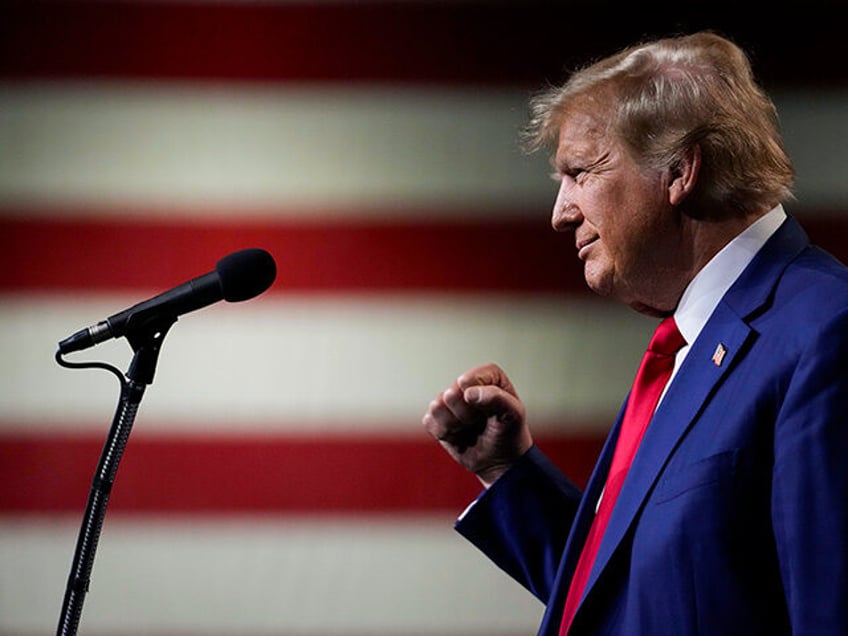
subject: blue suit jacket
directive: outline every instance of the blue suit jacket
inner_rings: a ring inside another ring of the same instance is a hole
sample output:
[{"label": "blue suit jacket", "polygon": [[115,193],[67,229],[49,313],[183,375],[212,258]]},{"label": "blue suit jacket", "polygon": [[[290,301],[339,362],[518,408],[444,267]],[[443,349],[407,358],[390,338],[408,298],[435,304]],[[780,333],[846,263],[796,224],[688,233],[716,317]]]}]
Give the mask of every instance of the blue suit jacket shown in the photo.
[{"label": "blue suit jacket", "polygon": [[[632,636],[711,636],[848,635],[848,269],[812,245],[797,222],[790,217],[770,239],[718,305],[689,352],[648,429],[618,499],[570,634]],[[565,595],[605,479],[620,424],[620,414],[583,494],[534,447],[478,500],[456,528],[547,605],[539,635],[558,635]],[[719,366],[711,359],[719,343],[727,350]]]}]

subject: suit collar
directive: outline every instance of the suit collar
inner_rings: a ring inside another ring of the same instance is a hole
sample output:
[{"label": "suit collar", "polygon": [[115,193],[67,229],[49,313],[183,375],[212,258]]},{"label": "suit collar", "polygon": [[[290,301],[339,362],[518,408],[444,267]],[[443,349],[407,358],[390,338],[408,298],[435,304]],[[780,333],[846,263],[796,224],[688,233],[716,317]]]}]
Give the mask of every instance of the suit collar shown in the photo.
[{"label": "suit collar", "polygon": [[775,286],[783,271],[804,249],[810,246],[809,238],[799,223],[790,215],[754,259],[721,301],[742,318],[749,318],[766,306]]}]

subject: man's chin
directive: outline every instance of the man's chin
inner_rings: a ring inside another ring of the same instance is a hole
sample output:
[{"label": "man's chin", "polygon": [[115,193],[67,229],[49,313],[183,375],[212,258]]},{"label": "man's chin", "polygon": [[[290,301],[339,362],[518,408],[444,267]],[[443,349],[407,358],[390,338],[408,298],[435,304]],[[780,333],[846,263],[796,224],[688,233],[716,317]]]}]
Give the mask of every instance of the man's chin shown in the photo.
[{"label": "man's chin", "polygon": [[584,264],[584,279],[589,289],[596,294],[603,297],[609,297],[614,296],[613,291],[613,286],[609,277],[597,272],[593,272],[589,264]]}]

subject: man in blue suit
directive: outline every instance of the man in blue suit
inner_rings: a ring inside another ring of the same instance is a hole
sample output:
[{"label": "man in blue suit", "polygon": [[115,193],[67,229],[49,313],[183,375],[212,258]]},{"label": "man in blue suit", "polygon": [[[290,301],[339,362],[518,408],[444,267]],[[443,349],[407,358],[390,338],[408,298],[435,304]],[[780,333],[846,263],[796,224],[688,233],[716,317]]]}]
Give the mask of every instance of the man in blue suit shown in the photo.
[{"label": "man in blue suit", "polygon": [[[534,445],[523,405],[504,371],[492,363],[467,371],[431,402],[422,424],[455,460],[478,477],[486,489],[457,523],[458,530],[547,606],[539,635],[691,636],[848,636],[848,269],[811,243],[782,205],[791,200],[792,168],[781,142],[774,105],[755,82],[746,55],[730,41],[709,32],[639,44],[577,72],[562,86],[536,97],[527,138],[532,149],[553,145],[559,190],[551,218],[555,231],[572,231],[588,287],[654,317],[672,317],[685,343],[673,358],[673,373],[641,439],[600,537],[596,553],[583,557],[588,536],[609,486],[608,471],[619,440],[626,404],[613,427],[584,493],[580,491]],[[574,574],[582,560],[583,581]]]}]

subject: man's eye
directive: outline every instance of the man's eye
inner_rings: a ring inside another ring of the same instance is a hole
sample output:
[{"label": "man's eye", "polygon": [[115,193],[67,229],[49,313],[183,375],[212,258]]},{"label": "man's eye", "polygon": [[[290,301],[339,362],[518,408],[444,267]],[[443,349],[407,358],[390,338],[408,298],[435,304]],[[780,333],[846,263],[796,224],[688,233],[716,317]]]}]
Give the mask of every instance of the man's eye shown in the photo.
[{"label": "man's eye", "polygon": [[554,171],[549,175],[551,179],[557,182],[561,182],[564,178],[573,181],[578,181],[587,174],[585,170],[579,168],[577,169],[570,169],[563,171]]}]

